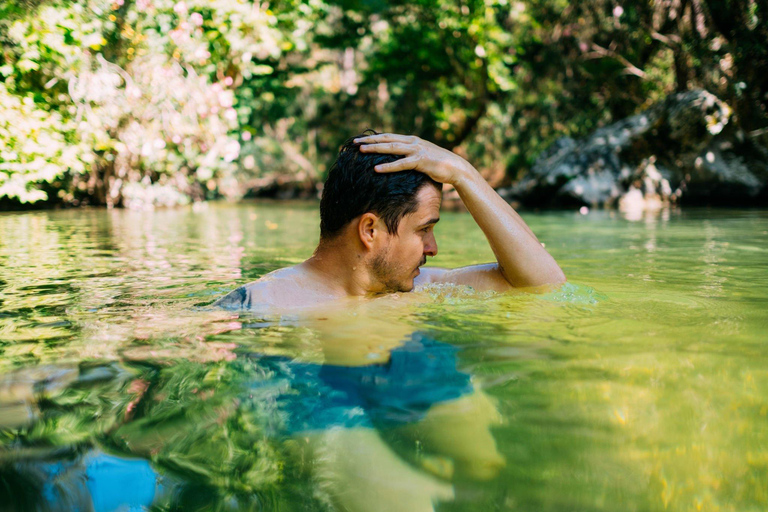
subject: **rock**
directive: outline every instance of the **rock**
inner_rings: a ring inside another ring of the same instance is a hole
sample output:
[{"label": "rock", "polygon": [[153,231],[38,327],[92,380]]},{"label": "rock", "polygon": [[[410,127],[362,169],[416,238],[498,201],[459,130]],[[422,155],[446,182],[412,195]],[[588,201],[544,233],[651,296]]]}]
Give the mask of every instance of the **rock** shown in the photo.
[{"label": "rock", "polygon": [[508,199],[516,199],[528,206],[552,206],[556,207],[633,205],[651,209],[681,201],[693,203],[718,203],[748,200],[755,202],[765,196],[768,180],[768,151],[744,135],[731,120],[731,109],[724,103],[707,91],[696,90],[675,94],[645,111],[597,130],[591,136],[579,141],[566,137],[559,139],[540,155],[528,175],[505,192]]},{"label": "rock", "polygon": [[713,138],[705,148],[693,158],[693,164],[686,167],[683,176],[674,176],[679,179],[683,199],[691,203],[730,204],[766,204],[766,195],[768,191],[768,150],[751,140],[741,131],[728,127],[723,133]]}]

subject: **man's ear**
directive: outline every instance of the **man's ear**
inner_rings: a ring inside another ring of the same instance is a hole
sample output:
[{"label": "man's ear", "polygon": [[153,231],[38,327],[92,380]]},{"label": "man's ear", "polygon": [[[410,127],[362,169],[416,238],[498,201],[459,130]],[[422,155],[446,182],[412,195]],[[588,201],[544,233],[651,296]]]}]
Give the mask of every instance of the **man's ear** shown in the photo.
[{"label": "man's ear", "polygon": [[375,214],[368,212],[361,216],[358,222],[358,235],[362,243],[366,248],[371,249],[373,248],[376,238],[380,235],[381,229],[381,219]]}]

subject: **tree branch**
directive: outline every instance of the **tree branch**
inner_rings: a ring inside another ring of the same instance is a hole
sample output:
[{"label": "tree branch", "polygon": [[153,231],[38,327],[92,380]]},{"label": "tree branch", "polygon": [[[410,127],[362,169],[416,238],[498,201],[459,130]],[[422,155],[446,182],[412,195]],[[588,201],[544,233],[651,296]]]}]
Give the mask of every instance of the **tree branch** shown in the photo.
[{"label": "tree branch", "polygon": [[615,59],[625,66],[625,72],[644,79],[647,77],[646,73],[641,69],[631,63],[624,57],[612,50],[604,48],[593,42],[591,45],[593,52],[590,54],[585,54],[584,58],[602,58],[606,57]]}]

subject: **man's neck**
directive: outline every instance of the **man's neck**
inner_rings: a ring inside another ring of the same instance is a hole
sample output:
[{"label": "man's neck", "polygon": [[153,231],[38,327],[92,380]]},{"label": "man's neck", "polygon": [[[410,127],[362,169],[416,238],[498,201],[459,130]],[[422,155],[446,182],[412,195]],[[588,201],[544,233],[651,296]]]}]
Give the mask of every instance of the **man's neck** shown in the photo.
[{"label": "man's neck", "polygon": [[312,257],[305,261],[302,265],[309,271],[316,275],[331,294],[341,297],[350,296],[363,296],[378,292],[377,287],[371,276],[363,256],[357,247],[350,247],[343,242],[321,241]]}]

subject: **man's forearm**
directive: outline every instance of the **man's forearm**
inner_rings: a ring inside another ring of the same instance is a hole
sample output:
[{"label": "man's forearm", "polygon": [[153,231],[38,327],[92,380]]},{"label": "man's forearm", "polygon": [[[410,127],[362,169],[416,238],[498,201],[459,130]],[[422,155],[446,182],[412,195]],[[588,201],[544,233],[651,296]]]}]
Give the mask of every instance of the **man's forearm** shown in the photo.
[{"label": "man's forearm", "polygon": [[392,134],[376,134],[355,139],[361,146],[360,151],[375,153],[401,155],[401,159],[376,166],[375,171],[384,173],[416,170],[424,173],[437,182],[452,184],[457,190],[464,203],[488,239],[497,259],[501,275],[511,285],[517,287],[528,287],[549,284],[560,284],[566,281],[561,269],[540,243],[519,215],[497,194],[468,162],[456,154],[417,137]]},{"label": "man's forearm", "polygon": [[554,259],[544,248],[524,221],[505,200],[501,198],[476,170],[470,166],[454,184],[464,204],[486,236],[495,255],[502,275],[514,287],[528,287],[549,284],[562,284],[566,279],[564,274]]}]

